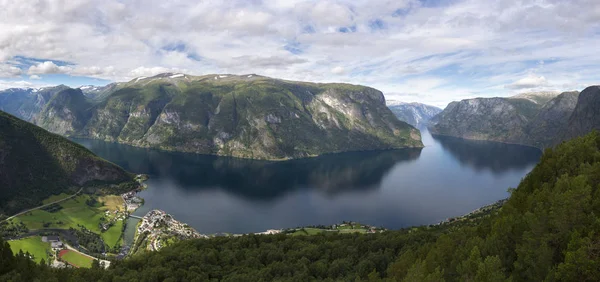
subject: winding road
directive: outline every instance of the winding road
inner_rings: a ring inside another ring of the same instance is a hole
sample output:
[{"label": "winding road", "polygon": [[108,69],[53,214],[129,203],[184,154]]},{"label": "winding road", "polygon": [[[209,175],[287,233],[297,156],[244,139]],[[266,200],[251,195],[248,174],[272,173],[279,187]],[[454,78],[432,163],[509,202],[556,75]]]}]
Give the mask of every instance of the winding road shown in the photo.
[{"label": "winding road", "polygon": [[70,196],[53,202],[46,204],[33,208],[26,210],[9,217],[4,220],[0,221],[0,222],[7,221],[13,218],[31,211],[43,208],[51,205],[54,204],[62,202],[72,198],[78,195],[83,189],[82,187],[81,189],[74,194]]}]

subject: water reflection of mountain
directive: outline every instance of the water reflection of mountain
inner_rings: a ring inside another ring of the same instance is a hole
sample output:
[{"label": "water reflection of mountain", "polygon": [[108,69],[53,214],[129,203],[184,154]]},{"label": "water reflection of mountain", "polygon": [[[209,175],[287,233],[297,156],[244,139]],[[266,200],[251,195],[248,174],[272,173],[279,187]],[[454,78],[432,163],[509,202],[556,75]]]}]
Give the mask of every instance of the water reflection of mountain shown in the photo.
[{"label": "water reflection of mountain", "polygon": [[132,172],[149,174],[154,178],[169,179],[184,189],[210,189],[221,188],[233,194],[254,198],[267,199],[281,195],[293,190],[310,188],[333,194],[348,191],[362,191],[377,188],[385,174],[397,163],[416,160],[420,155],[422,149],[411,149],[363,152],[353,152],[280,162],[273,162],[230,158],[172,152],[164,152],[93,140],[85,140],[77,139],[76,141],[85,146],[100,156],[109,160]]},{"label": "water reflection of mountain", "polygon": [[511,170],[522,169],[535,164],[539,161],[541,154],[540,150],[532,147],[494,142],[474,140],[470,140],[447,136],[433,135],[433,139],[437,141],[441,145],[444,150],[448,152],[462,164],[478,170],[489,170],[496,175]]}]

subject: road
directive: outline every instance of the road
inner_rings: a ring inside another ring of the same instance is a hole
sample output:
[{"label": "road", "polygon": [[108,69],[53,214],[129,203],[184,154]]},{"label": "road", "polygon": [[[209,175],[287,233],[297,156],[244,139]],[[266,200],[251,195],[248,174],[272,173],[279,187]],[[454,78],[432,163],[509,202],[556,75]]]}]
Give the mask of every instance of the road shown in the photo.
[{"label": "road", "polygon": [[26,210],[9,217],[6,219],[0,222],[7,221],[13,218],[31,211],[43,208],[51,205],[54,204],[62,202],[72,198],[78,195],[83,189],[82,187],[81,189],[74,194],[70,196],[53,202],[46,204],[33,208]]}]

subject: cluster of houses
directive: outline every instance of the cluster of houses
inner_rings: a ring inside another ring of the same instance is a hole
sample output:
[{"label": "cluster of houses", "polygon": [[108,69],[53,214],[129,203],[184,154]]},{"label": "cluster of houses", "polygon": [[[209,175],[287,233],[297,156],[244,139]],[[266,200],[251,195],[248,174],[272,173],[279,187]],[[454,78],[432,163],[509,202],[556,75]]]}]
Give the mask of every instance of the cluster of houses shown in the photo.
[{"label": "cluster of houses", "polygon": [[110,219],[108,220],[100,223],[100,228],[104,231],[108,230],[115,222],[120,220],[124,220],[127,218],[127,214],[118,210],[114,210],[114,211],[107,210],[106,212],[105,210],[105,218]]},{"label": "cluster of houses", "polygon": [[142,220],[137,229],[137,234],[147,234],[148,242],[148,250],[157,250],[162,247],[161,238],[168,236],[174,236],[181,239],[202,238],[208,238],[208,236],[199,233],[188,225],[175,220],[172,216],[161,210],[152,210],[145,215]]},{"label": "cluster of houses", "polygon": [[134,211],[138,208],[143,204],[143,200],[139,197],[137,197],[137,191],[132,191],[121,195],[125,203],[127,211],[130,212]]}]

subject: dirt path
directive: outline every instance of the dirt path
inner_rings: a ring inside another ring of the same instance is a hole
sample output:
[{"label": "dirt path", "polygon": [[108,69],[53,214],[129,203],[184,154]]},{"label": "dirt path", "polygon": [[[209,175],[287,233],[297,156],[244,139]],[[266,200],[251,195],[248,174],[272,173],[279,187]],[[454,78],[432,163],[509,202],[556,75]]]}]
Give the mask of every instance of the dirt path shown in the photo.
[{"label": "dirt path", "polygon": [[46,204],[33,208],[26,210],[9,217],[6,219],[0,222],[7,221],[15,217],[19,216],[28,212],[46,207],[51,205],[54,204],[62,202],[72,198],[78,195],[83,189],[82,187],[81,189],[74,194],[70,196],[53,202]]}]

